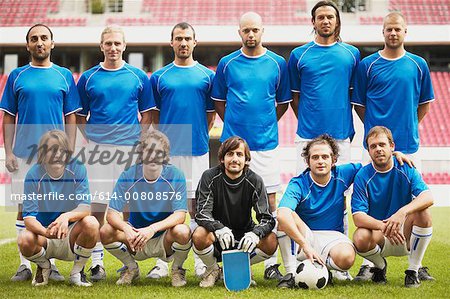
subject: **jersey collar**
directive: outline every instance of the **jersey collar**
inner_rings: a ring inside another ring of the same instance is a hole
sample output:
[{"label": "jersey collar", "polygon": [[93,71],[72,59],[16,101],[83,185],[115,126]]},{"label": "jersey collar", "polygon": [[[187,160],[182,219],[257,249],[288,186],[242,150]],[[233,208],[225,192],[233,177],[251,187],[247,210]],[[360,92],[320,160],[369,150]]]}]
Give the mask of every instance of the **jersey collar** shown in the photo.
[{"label": "jersey collar", "polygon": [[262,54],[255,56],[251,56],[247,55],[244,53],[242,48],[240,48],[241,55],[242,55],[247,58],[252,59],[256,59],[261,57],[265,55],[266,55],[267,51],[267,48],[264,48],[264,52]]},{"label": "jersey collar", "polygon": [[105,67],[104,66],[103,62],[100,62],[99,64],[102,69],[106,71],[116,71],[122,69],[125,65],[125,61],[122,61],[122,63],[120,67],[114,69],[110,69]]},{"label": "jersey collar", "polygon": [[338,43],[336,42],[331,43],[333,44],[321,44],[317,42],[315,40],[313,41],[315,45],[322,47],[331,47],[335,45],[336,44]]},{"label": "jersey collar", "polygon": [[381,173],[381,174],[390,172],[395,166],[395,161],[394,157],[392,157],[393,161],[391,168],[387,169],[389,170],[383,171],[379,171],[375,166],[372,160],[372,163],[371,161],[372,166],[377,173]]},{"label": "jersey collar", "polygon": [[394,61],[398,60],[402,58],[406,55],[406,49],[402,55],[396,58],[387,58],[385,57],[381,54],[381,50],[378,51],[379,56],[385,60],[390,61]]},{"label": "jersey collar", "polygon": [[33,63],[29,62],[29,65],[33,68],[44,69],[48,69],[53,67],[53,63],[51,62],[49,66],[36,66],[31,64]]},{"label": "jersey collar", "polygon": [[322,187],[322,188],[327,186],[331,180],[333,176],[332,172],[331,174],[330,172],[330,177],[327,183],[325,184],[321,184],[315,181],[312,176],[310,171],[309,174],[309,175],[314,184],[320,187]]},{"label": "jersey collar", "polygon": [[190,68],[195,67],[198,63],[198,61],[194,61],[194,63],[190,65],[179,65],[174,62],[173,63],[174,66],[180,68]]}]

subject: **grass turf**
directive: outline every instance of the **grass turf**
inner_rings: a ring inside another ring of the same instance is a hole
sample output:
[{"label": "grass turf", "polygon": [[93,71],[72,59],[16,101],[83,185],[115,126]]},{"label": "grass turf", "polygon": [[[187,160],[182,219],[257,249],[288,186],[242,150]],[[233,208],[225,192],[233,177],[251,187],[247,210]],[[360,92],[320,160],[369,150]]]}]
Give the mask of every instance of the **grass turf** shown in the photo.
[{"label": "grass turf", "polygon": [[[447,287],[449,271],[449,265],[450,239],[448,235],[450,208],[432,208],[434,232],[433,237],[422,264],[430,268],[430,273],[438,280],[434,282],[425,282],[417,289],[406,289],[403,285],[404,271],[408,267],[407,257],[393,258],[388,258],[388,285],[375,285],[371,282],[361,283],[335,281],[333,286],[317,291],[276,289],[276,281],[267,281],[263,279],[264,268],[262,264],[253,266],[253,272],[254,278],[258,285],[247,290],[237,293],[228,292],[221,283],[210,289],[202,289],[198,287],[199,279],[194,276],[192,251],[186,263],[188,285],[178,289],[171,287],[169,277],[157,281],[146,279],[145,275],[154,264],[154,260],[139,262],[141,271],[141,280],[133,286],[116,286],[115,282],[118,277],[116,270],[121,267],[120,263],[108,253],[105,253],[105,263],[108,277],[106,281],[97,283],[91,288],[80,288],[70,286],[67,282],[59,283],[51,282],[48,286],[40,288],[33,288],[30,282],[12,283],[9,278],[16,272],[18,264],[17,248],[15,243],[10,243],[0,246],[0,261],[1,265],[0,280],[0,293],[7,298],[138,298],[207,298],[211,297],[228,298],[295,298],[317,297],[334,298],[424,298],[448,298]],[[1,239],[15,237],[14,226],[15,214],[4,210],[0,206],[0,233]],[[67,278],[72,265],[68,262],[57,261],[57,265],[63,275]],[[355,277],[362,259],[358,257],[350,272]]]}]

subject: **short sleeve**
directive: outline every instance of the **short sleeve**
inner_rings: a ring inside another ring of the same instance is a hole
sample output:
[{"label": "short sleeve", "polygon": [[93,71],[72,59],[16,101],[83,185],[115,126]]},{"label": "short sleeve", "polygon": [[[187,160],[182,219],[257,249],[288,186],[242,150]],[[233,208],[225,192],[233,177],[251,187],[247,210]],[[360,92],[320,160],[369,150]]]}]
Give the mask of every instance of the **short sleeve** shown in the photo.
[{"label": "short sleeve", "polygon": [[80,99],[81,106],[81,110],[76,113],[83,116],[88,116],[90,110],[89,105],[89,97],[86,90],[86,85],[87,77],[86,73],[83,73],[80,77],[77,83],[77,88]]},{"label": "short sleeve", "polygon": [[138,102],[138,108],[140,113],[142,113],[155,108],[155,102],[154,95],[150,81],[146,74],[143,71],[140,77],[142,81],[143,87],[140,91]]},{"label": "short sleeve", "polygon": [[15,116],[18,110],[18,100],[15,94],[14,87],[14,82],[16,77],[14,73],[11,73],[8,77],[4,90],[1,102],[0,103],[0,109],[13,116]]},{"label": "short sleeve", "polygon": [[434,100],[434,93],[429,69],[425,61],[424,60],[422,70],[423,74],[422,77],[420,93],[419,104],[421,104]]},{"label": "short sleeve", "polygon": [[213,112],[215,111],[214,102],[212,98],[211,99],[211,94],[214,80],[215,74],[216,73],[212,72],[209,75],[209,80],[210,84],[209,84],[206,96],[206,111],[209,112]]},{"label": "short sleeve", "polygon": [[176,176],[174,176],[174,180],[172,183],[175,189],[175,195],[173,200],[172,201],[172,210],[173,212],[178,211],[188,211],[187,202],[186,180],[184,176],[181,172],[178,172]]},{"label": "short sleeve", "polygon": [[129,185],[129,179],[126,174],[126,172],[123,172],[117,181],[114,188],[112,196],[110,197],[109,208],[113,209],[119,212],[123,212],[124,207],[127,203],[126,198],[130,197],[125,195],[125,194],[127,190],[127,186]]},{"label": "short sleeve", "polygon": [[411,194],[415,197],[419,196],[422,192],[429,190],[428,186],[426,184],[423,179],[421,175],[418,170],[414,168],[410,168]]},{"label": "short sleeve", "polygon": [[276,102],[279,103],[285,103],[291,101],[292,97],[291,96],[291,91],[290,87],[289,76],[286,62],[282,57],[278,63],[280,68],[280,81],[276,94]]},{"label": "short sleeve", "polygon": [[150,78],[151,91],[152,93],[154,102],[157,109],[160,110],[161,108],[161,96],[158,90],[158,82],[159,76],[155,73],[153,73]]},{"label": "short sleeve", "polygon": [[83,109],[80,103],[80,99],[78,91],[73,78],[72,74],[67,70],[65,77],[68,85],[68,90],[66,94],[65,95],[63,103],[63,112],[65,116],[79,111]]},{"label": "short sleeve", "polygon": [[295,179],[291,179],[281,200],[279,204],[278,208],[288,208],[292,210],[293,211],[295,211],[297,207],[300,203],[303,198],[302,192],[300,187],[298,183]]},{"label": "short sleeve", "polygon": [[300,74],[297,65],[298,64],[298,60],[296,56],[294,51],[292,51],[289,60],[288,64],[288,68],[290,83],[290,87],[293,92],[300,92],[300,83],[301,85]]},{"label": "short sleeve", "polygon": [[357,105],[366,107],[366,96],[367,92],[368,78],[366,72],[365,64],[364,63],[360,63],[356,70],[356,75],[354,81],[354,90],[353,90],[351,103]]},{"label": "short sleeve", "polygon": [[352,197],[351,202],[352,214],[358,213],[362,212],[367,214],[369,211],[369,202],[368,204],[369,199],[368,199],[365,187],[365,183],[362,177],[362,176],[357,174],[355,178]]},{"label": "short sleeve", "polygon": [[224,63],[223,59],[220,61],[216,70],[216,73],[214,77],[212,90],[211,95],[212,99],[215,100],[222,101],[226,101],[227,94],[228,90],[226,82],[225,74]]},{"label": "short sleeve", "polygon": [[[33,177],[29,171],[26,176],[24,182],[24,191],[25,199],[23,202],[23,207],[22,214],[23,218],[32,217],[36,218],[38,214],[39,210],[39,203],[36,195],[38,194],[38,180]],[[33,169],[35,168],[31,168],[31,170]]]}]

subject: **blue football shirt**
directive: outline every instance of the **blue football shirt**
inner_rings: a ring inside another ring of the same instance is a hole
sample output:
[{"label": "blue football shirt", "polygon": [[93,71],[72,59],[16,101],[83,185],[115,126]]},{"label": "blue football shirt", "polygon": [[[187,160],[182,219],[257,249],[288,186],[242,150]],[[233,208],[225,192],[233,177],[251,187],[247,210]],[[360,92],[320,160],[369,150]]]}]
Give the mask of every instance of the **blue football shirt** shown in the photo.
[{"label": "blue football shirt", "polygon": [[291,179],[283,196],[279,204],[278,208],[286,207],[296,212],[311,230],[331,230],[344,232],[343,223],[344,212],[346,208],[344,194],[353,182],[356,174],[361,168],[361,164],[355,164],[351,163],[337,166],[332,168],[330,181],[325,185],[319,185],[312,179],[309,168],[298,176]]},{"label": "blue football shirt", "polygon": [[419,145],[418,116],[417,112],[418,106],[434,100],[434,96],[429,69],[424,59],[408,52],[400,58],[391,60],[383,57],[377,52],[363,59],[358,67],[354,91],[352,99],[353,104],[365,107],[364,126],[364,139],[371,128],[375,126],[385,126],[391,130],[395,141],[396,149],[404,153],[411,154],[417,152]]},{"label": "blue football shirt", "polygon": [[240,136],[246,140],[251,150],[256,151],[264,151],[274,149],[278,144],[278,132],[276,110],[276,104],[287,103],[291,101],[291,96],[287,66],[285,59],[269,50],[259,56],[247,56],[240,49],[220,59],[213,84],[212,98],[217,101],[226,101],[224,125],[221,138],[222,142],[232,136]]},{"label": "blue football shirt", "polygon": [[320,45],[313,41],[293,50],[290,57],[288,66],[292,92],[299,92],[298,117],[297,135],[305,139],[312,139],[322,134],[326,133],[337,139],[344,140],[348,138],[352,139],[355,133],[353,123],[350,99],[350,90],[353,86],[354,75],[360,59],[360,53],[356,47],[340,42],[329,45]]},{"label": "blue football shirt", "polygon": [[353,214],[358,213],[365,213],[379,220],[383,220],[390,217],[402,207],[408,204],[421,193],[429,189],[424,182],[419,172],[414,168],[409,167],[406,163],[401,167],[395,157],[394,160],[393,168],[385,172],[378,172],[371,163],[362,168],[355,178],[354,187],[351,204]]},{"label": "blue football shirt", "polygon": [[[168,131],[163,128],[169,128],[173,124],[177,129],[173,131],[173,134],[168,134],[171,144],[171,155],[188,155],[199,156],[209,152],[209,141],[207,117],[207,112],[214,112],[214,103],[211,98],[211,92],[214,72],[197,62],[191,66],[179,66],[172,62],[159,70],[153,73],[150,79],[157,108],[160,112],[159,122],[161,126],[161,131]],[[184,140],[189,136],[191,136],[191,140]]]},{"label": "blue football shirt", "polygon": [[89,140],[102,144],[127,145],[133,145],[139,138],[141,129],[139,124],[138,113],[142,113],[152,109],[155,107],[153,95],[148,77],[143,71],[125,62],[121,68],[112,70],[103,68],[101,64],[97,65],[83,73],[77,84],[83,109],[76,114],[84,116],[89,115],[86,127],[86,134]]},{"label": "blue football shirt", "polygon": [[28,64],[14,70],[9,74],[0,105],[0,109],[13,116],[17,116],[17,122],[15,136],[15,142],[13,150],[14,155],[21,158],[28,158],[37,148],[41,136],[48,131],[55,129],[64,130],[64,117],[81,109],[79,96],[71,72],[67,69],[54,64],[48,67],[39,67]]}]

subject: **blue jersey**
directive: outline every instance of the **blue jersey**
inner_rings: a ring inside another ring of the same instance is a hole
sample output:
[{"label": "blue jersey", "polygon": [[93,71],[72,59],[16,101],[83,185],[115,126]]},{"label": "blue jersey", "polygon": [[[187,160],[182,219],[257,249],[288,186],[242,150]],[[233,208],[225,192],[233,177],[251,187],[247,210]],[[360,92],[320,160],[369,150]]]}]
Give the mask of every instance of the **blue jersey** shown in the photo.
[{"label": "blue jersey", "polygon": [[55,129],[64,130],[64,117],[81,109],[80,101],[71,72],[67,69],[54,64],[49,67],[37,67],[30,64],[18,68],[12,71],[9,75],[0,105],[0,109],[13,116],[17,116],[17,122],[13,152],[17,157],[26,158],[33,152],[33,147],[38,145],[42,135],[48,131]]},{"label": "blue jersey", "polygon": [[353,214],[360,213],[365,213],[379,220],[387,219],[404,206],[408,204],[421,193],[429,189],[424,182],[419,172],[414,168],[409,167],[406,163],[401,167],[398,162],[394,157],[394,163],[393,168],[385,172],[379,172],[374,168],[372,164],[366,165],[357,175],[355,179],[351,205]]},{"label": "blue jersey", "polygon": [[66,167],[62,177],[58,179],[52,178],[41,164],[34,164],[27,174],[24,183],[24,194],[25,198],[23,202],[23,218],[34,217],[45,227],[52,223],[58,217],[63,213],[71,211],[81,204],[90,204],[90,195],[86,167],[80,162],[76,160],[72,160]]},{"label": "blue jersey", "polygon": [[363,59],[358,68],[352,102],[353,104],[365,107],[364,125],[365,137],[370,129],[375,126],[385,126],[392,131],[395,142],[396,150],[409,154],[414,153],[418,150],[419,144],[418,119],[417,110],[419,105],[435,100],[429,70],[425,60],[416,55],[406,52],[404,56],[393,60],[384,58],[377,52]]},{"label": "blue jersey", "polygon": [[[116,184],[108,207],[122,213],[126,204],[129,204],[130,217],[128,221],[134,228],[142,228],[165,219],[176,211],[187,211],[186,182],[184,175],[179,169],[172,165],[164,165],[161,173],[159,177],[156,181],[149,181],[143,176],[143,164],[137,164],[124,171],[119,178]],[[162,231],[154,235],[156,236],[161,235]]]},{"label": "blue jersey", "polygon": [[[170,140],[171,150],[171,155],[190,155],[199,156],[209,152],[209,141],[207,117],[207,112],[214,112],[214,103],[211,98],[211,92],[214,72],[205,67],[197,62],[191,66],[179,66],[173,63],[169,64],[152,74],[150,79],[157,108],[160,112],[159,121],[162,131],[167,132]],[[170,134],[170,124],[174,124],[174,134]],[[191,140],[186,140],[187,136],[191,136]],[[165,128],[169,129],[168,133]]]},{"label": "blue jersey", "polygon": [[314,182],[308,169],[298,176],[291,179],[283,196],[279,204],[279,208],[286,207],[296,212],[311,230],[331,230],[344,232],[343,223],[344,212],[346,208],[345,203],[345,192],[353,182],[356,174],[361,168],[361,164],[355,164],[351,163],[337,166],[332,168],[330,181],[325,185],[320,185]]},{"label": "blue jersey", "polygon": [[126,63],[121,68],[113,70],[103,68],[101,64],[97,65],[83,73],[79,80],[77,85],[80,96],[83,109],[76,114],[84,116],[89,115],[86,128],[86,132],[88,139],[101,144],[128,145],[132,145],[139,139],[140,133],[140,127],[138,117],[138,112],[142,113],[154,108],[155,104],[148,77],[143,71]]},{"label": "blue jersey", "polygon": [[344,140],[348,138],[352,139],[355,133],[353,123],[350,99],[350,90],[353,85],[353,78],[360,59],[359,50],[355,47],[341,42],[337,42],[331,45],[319,45],[313,41],[295,49],[291,53],[288,65],[292,92],[299,92],[298,117],[297,135],[305,139],[312,139],[322,134],[326,133],[337,139]]},{"label": "blue jersey", "polygon": [[276,110],[276,104],[287,103],[291,101],[291,95],[286,62],[284,58],[267,49],[264,54],[255,57],[247,56],[240,49],[220,59],[213,85],[212,98],[217,101],[226,101],[226,107],[223,131],[221,138],[222,142],[232,136],[240,136],[246,140],[251,150],[256,151],[262,151],[274,149],[278,144],[278,132]]}]

